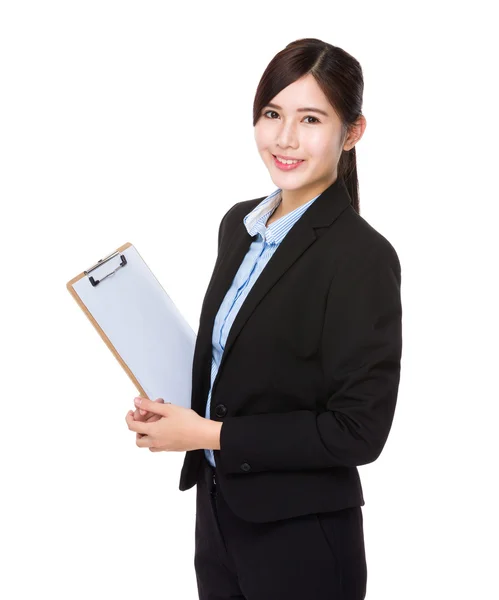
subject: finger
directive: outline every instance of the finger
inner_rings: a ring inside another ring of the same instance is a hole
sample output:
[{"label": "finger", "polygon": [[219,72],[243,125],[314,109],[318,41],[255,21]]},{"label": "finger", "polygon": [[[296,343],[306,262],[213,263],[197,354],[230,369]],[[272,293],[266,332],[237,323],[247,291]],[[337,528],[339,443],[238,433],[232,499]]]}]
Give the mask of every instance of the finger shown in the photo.
[{"label": "finger", "polygon": [[165,418],[164,417],[160,415],[152,414],[152,416],[149,412],[148,415],[149,415],[145,422],[149,423],[158,421],[159,420],[163,418]]},{"label": "finger", "polygon": [[[138,411],[130,411],[127,413],[126,420],[128,426],[128,419],[129,417],[135,421],[143,422],[143,420],[134,414]],[[135,433],[137,437],[141,437],[146,434]]]},{"label": "finger", "polygon": [[[151,414],[150,412],[141,408],[136,408],[134,412],[134,416],[135,420],[144,421],[148,420],[147,419]],[[163,403],[165,402],[161,399],[159,400]]]},{"label": "finger", "polygon": [[[141,408],[139,408],[138,411],[140,415],[144,416],[148,414],[148,411],[145,410]],[[157,402],[164,403],[164,399],[160,398],[155,400]]]},{"label": "finger", "polygon": [[139,409],[135,409],[135,410],[133,413],[134,419],[138,421],[145,421],[146,419],[147,412],[146,410],[145,415],[141,415],[140,411]]},{"label": "finger", "polygon": [[169,408],[168,403],[161,402],[157,401],[152,401],[146,398],[137,397],[139,398],[135,398],[135,403],[137,407],[155,414],[158,414],[162,416],[167,416],[169,413]]},{"label": "finger", "polygon": [[158,421],[164,417],[160,415],[152,414],[148,412],[147,413],[146,417],[144,417],[139,421],[146,423],[153,423]]},{"label": "finger", "polygon": [[133,413],[131,412],[127,413],[126,420],[128,426],[130,430],[137,433],[146,434],[151,434],[151,424],[145,423],[140,421],[136,421],[133,417]]},{"label": "finger", "polygon": [[147,435],[144,435],[139,438],[137,436],[136,442],[136,446],[141,447],[148,448],[153,447],[154,443],[154,441],[151,437]]},{"label": "finger", "polygon": [[[163,418],[162,416],[158,415],[153,415],[148,417],[147,420],[140,422],[149,423],[153,423],[158,421]],[[138,434],[141,435],[145,435],[143,434]]]},{"label": "finger", "polygon": [[146,415],[143,417],[136,418],[137,421],[147,423],[155,422],[163,418],[161,415],[151,414],[153,413],[146,412]]},{"label": "finger", "polygon": [[[160,416],[161,415],[150,415],[144,422],[148,423],[152,423],[157,421],[164,417]],[[138,433],[136,434],[140,437],[145,434],[143,434]],[[150,414],[149,412],[148,415]]]}]

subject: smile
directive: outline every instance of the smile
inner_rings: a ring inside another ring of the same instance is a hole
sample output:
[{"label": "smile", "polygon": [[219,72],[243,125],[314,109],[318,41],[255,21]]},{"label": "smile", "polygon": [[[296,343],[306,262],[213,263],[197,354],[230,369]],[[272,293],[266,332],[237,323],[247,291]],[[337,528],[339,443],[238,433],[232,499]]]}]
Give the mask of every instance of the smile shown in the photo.
[{"label": "smile", "polygon": [[291,161],[281,161],[281,159],[278,159],[275,155],[271,155],[273,156],[274,163],[280,170],[287,171],[292,170],[298,168],[304,162],[306,161],[303,160]]}]

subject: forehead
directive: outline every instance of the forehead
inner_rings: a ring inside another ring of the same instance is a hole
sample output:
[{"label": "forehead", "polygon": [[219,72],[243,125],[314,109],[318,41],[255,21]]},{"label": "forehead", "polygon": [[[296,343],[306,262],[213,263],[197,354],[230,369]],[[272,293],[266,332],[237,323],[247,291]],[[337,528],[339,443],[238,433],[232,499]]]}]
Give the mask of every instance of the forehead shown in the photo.
[{"label": "forehead", "polygon": [[308,74],[307,76],[303,77],[289,85],[272,98],[270,104],[281,107],[281,110],[288,112],[295,112],[304,109],[316,108],[332,117],[333,110],[327,98],[312,75]]}]

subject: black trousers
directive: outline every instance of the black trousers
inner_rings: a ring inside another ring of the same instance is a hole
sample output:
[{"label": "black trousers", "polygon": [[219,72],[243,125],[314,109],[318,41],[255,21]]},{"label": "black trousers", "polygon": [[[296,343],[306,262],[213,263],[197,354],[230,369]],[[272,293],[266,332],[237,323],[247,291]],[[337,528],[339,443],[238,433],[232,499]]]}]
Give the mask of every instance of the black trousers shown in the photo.
[{"label": "black trousers", "polygon": [[204,458],[197,484],[194,563],[200,600],[363,600],[366,594],[367,570],[364,542],[362,507],[358,506],[327,513],[315,513],[269,523],[253,523],[241,519],[233,513],[225,501],[217,484],[216,470]]}]

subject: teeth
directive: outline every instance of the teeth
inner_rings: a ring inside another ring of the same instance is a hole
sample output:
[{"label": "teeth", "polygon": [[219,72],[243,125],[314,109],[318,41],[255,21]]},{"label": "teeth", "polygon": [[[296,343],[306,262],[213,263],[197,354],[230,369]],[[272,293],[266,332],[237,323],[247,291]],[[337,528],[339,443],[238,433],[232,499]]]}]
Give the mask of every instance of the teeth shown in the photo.
[{"label": "teeth", "polygon": [[302,162],[298,160],[283,160],[276,156],[277,160],[282,163],[285,164],[296,164],[298,162]]}]

